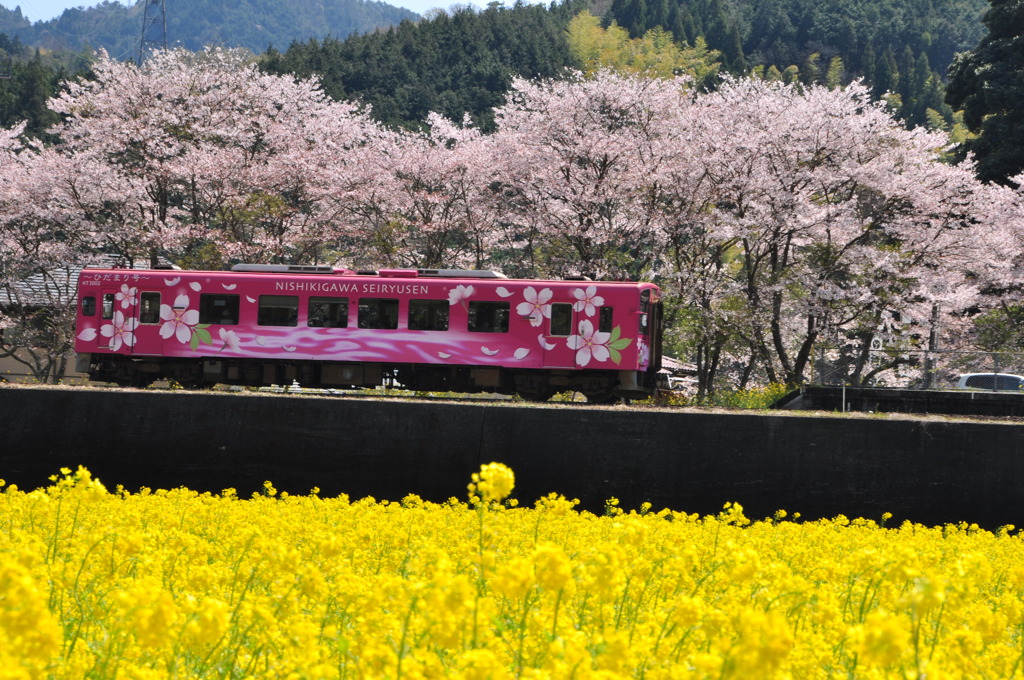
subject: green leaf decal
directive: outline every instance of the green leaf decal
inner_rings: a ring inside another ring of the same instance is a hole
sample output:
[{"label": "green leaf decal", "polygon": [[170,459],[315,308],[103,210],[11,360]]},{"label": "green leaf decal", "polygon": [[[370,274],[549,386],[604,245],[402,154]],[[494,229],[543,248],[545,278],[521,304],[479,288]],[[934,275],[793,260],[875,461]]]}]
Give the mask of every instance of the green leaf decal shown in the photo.
[{"label": "green leaf decal", "polygon": [[620,352],[613,348],[609,347],[610,357],[614,364],[618,365],[621,361],[621,356]]},{"label": "green leaf decal", "polygon": [[191,350],[195,350],[199,343],[199,338],[198,333],[194,331],[190,339],[189,346]]},{"label": "green leaf decal", "polygon": [[631,338],[622,338],[615,341],[609,343],[609,348],[616,350],[623,350],[631,344],[632,340]]},{"label": "green leaf decal", "polygon": [[615,343],[616,340],[618,340],[621,334],[621,326],[615,326],[612,331],[610,336],[609,343]]},{"label": "green leaf decal", "polygon": [[201,326],[197,325],[194,329],[193,338],[199,337],[198,342],[204,342],[202,343],[212,344],[212,337],[210,333],[207,329],[209,325]]}]

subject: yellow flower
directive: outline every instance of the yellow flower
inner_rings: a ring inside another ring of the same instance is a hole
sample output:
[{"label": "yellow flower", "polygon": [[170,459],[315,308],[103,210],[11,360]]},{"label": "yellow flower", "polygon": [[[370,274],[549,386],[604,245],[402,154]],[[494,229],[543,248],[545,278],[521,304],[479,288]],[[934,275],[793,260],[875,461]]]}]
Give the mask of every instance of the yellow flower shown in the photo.
[{"label": "yellow flower", "polygon": [[123,618],[128,630],[143,647],[152,648],[159,648],[172,642],[169,635],[177,610],[177,606],[172,595],[161,587],[160,583],[152,579],[142,579],[114,597],[124,613]]},{"label": "yellow flower", "polygon": [[512,676],[500,661],[495,653],[488,649],[474,649],[462,653],[459,658],[460,673],[457,677],[463,680],[504,680]]},{"label": "yellow flower", "polygon": [[911,640],[911,634],[907,621],[881,610],[877,610],[868,614],[864,623],[855,627],[850,634],[853,649],[866,664],[887,668],[899,662],[903,655],[908,650]]},{"label": "yellow flower", "polygon": [[471,482],[468,487],[472,501],[488,503],[502,501],[510,494],[514,486],[514,474],[512,470],[502,463],[493,462],[488,464],[482,465],[479,473],[473,473]]},{"label": "yellow flower", "polygon": [[0,552],[0,677],[12,677],[37,678],[46,677],[61,648],[63,634],[59,624],[48,609],[48,595],[45,585],[38,582],[31,573],[31,566]]},{"label": "yellow flower", "polygon": [[522,599],[533,587],[535,582],[533,565],[531,561],[522,557],[513,557],[505,563],[499,566],[492,579],[492,586],[499,593],[511,599]]},{"label": "yellow flower", "polygon": [[186,626],[185,633],[186,637],[192,644],[201,646],[216,643],[227,633],[230,622],[230,607],[225,603],[215,598],[206,598],[202,602],[197,611]]},{"label": "yellow flower", "polygon": [[546,590],[555,591],[560,590],[569,580],[572,576],[572,564],[570,558],[560,546],[552,543],[541,543],[533,552],[532,559],[538,584]]}]

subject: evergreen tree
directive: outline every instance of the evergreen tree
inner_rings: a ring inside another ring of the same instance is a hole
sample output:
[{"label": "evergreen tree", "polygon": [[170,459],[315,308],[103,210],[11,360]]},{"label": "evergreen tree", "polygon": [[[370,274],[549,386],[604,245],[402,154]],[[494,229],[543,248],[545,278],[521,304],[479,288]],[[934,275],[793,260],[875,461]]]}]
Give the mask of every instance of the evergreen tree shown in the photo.
[{"label": "evergreen tree", "polygon": [[950,69],[950,78],[946,100],[952,107],[962,109],[966,126],[978,136],[961,144],[961,155],[972,152],[977,160],[977,174],[982,180],[1012,185],[1011,178],[1024,171],[1024,80],[1021,76],[1024,71],[1024,0],[991,0],[991,7],[983,19],[989,33],[972,52],[959,55]]}]

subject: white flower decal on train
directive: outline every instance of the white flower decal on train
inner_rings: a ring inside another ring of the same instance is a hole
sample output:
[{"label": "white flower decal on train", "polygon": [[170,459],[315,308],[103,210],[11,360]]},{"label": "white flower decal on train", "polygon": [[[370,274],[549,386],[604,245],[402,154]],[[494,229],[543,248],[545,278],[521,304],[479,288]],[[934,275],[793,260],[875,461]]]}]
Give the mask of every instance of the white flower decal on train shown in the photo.
[{"label": "white flower decal on train", "polygon": [[502,286],[496,287],[496,292],[500,297],[505,298],[513,296],[513,292]]},{"label": "white flower decal on train", "polygon": [[451,358],[452,355],[448,353],[444,352],[438,352],[437,354],[439,358],[443,359],[447,359]]},{"label": "white flower decal on train", "polygon": [[181,277],[176,277],[171,279],[163,279],[166,286],[172,287],[176,285],[181,281]]},{"label": "white flower decal on train", "polygon": [[189,302],[188,295],[180,294],[175,300],[173,307],[162,303],[160,310],[160,318],[162,322],[159,334],[161,338],[168,339],[173,336],[182,344],[188,343],[191,349],[195,349],[201,341],[212,345],[212,339],[208,328],[209,324],[199,324],[199,312],[194,309],[188,309]]},{"label": "white flower decal on train", "polygon": [[121,311],[116,311],[113,316],[112,323],[101,326],[100,331],[100,335],[110,339],[109,346],[112,351],[118,351],[124,345],[130,347],[134,346],[135,342],[134,331],[138,324],[138,320],[132,317],[126,318]]},{"label": "white flower decal on train", "polygon": [[226,290],[234,290],[237,288],[237,284],[222,284],[222,287]]},{"label": "white flower decal on train", "polygon": [[584,312],[586,316],[593,316],[596,312],[596,308],[604,305],[604,300],[602,296],[597,295],[597,286],[589,286],[585,289],[581,288],[574,289],[573,294],[577,300],[573,305],[574,311],[580,312]]},{"label": "white flower decal on train", "polygon": [[85,328],[77,336],[79,340],[86,341],[91,341],[95,340],[98,334],[97,329],[93,328]]},{"label": "white flower decal on train", "polygon": [[222,328],[218,330],[220,339],[224,344],[220,351],[226,350],[236,352],[240,350],[240,339],[235,331]]},{"label": "white flower decal on train", "polygon": [[473,295],[475,291],[473,285],[462,285],[460,284],[449,291],[449,295],[448,297],[450,306],[454,306],[461,303],[464,304],[467,299]]},{"label": "white flower decal on train", "polygon": [[534,287],[530,286],[525,289],[524,294],[525,301],[518,304],[516,310],[521,317],[529,319],[532,326],[536,327],[540,326],[544,318],[550,318],[551,312],[551,306],[549,303],[553,295],[552,289],[544,288],[538,292]]},{"label": "white flower decal on train", "polygon": [[193,290],[197,292],[201,291],[202,285],[198,282],[194,281],[189,284],[189,287]]},{"label": "white flower decal on train", "polygon": [[498,354],[500,350],[492,350],[485,346],[481,346],[481,352],[488,356],[494,356]]},{"label": "white flower decal on train", "polygon": [[556,344],[548,342],[543,334],[539,334],[538,337],[538,341],[541,347],[545,350],[551,350],[555,348]]},{"label": "white flower decal on train", "polygon": [[116,300],[121,302],[122,308],[126,309],[136,304],[137,300],[138,289],[135,287],[130,287],[126,284],[122,284],[121,289],[115,296]]},{"label": "white flower decal on train", "polygon": [[529,355],[531,350],[528,348],[519,348],[515,350],[513,357],[517,360],[521,360],[525,358],[525,357]]},{"label": "white flower decal on train", "polygon": [[621,363],[621,355],[620,351],[628,347],[633,339],[620,337],[622,327],[616,326],[611,333],[596,330],[592,322],[586,319],[579,322],[578,334],[569,336],[567,340],[568,347],[576,351],[576,363],[581,367],[587,366],[592,359],[597,362],[604,362],[610,359],[616,364]]}]

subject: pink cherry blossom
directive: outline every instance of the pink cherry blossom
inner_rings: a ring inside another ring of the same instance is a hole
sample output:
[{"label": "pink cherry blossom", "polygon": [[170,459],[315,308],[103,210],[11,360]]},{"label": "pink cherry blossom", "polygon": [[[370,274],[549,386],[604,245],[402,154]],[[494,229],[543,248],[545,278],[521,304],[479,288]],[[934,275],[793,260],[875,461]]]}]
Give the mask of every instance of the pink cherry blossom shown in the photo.
[{"label": "pink cherry blossom", "polygon": [[551,312],[551,306],[549,303],[554,294],[550,288],[544,288],[538,292],[532,285],[525,289],[524,294],[525,301],[517,305],[517,313],[522,317],[526,318],[528,317],[532,326],[537,327],[541,325],[543,318],[550,318]]},{"label": "pink cherry blossom", "polygon": [[173,334],[180,343],[189,343],[192,336],[192,327],[199,322],[199,314],[197,310],[187,308],[189,301],[187,295],[182,294],[177,297],[173,307],[163,304],[160,309],[160,317],[163,321],[159,333],[162,338],[169,339]]},{"label": "pink cherry blossom", "polygon": [[578,312],[583,311],[586,316],[593,316],[596,312],[596,307],[604,306],[604,300],[602,296],[597,295],[597,287],[592,285],[587,287],[586,289],[578,288],[573,291],[573,295],[577,300],[573,305],[573,309]]},{"label": "pink cherry blossom", "polygon": [[592,358],[598,362],[608,361],[611,355],[608,345],[611,338],[611,333],[596,331],[592,322],[586,319],[579,322],[579,334],[569,336],[567,340],[568,347],[576,351],[576,362],[578,366],[583,367],[588,365]]},{"label": "pink cherry blossom", "polygon": [[122,345],[133,347],[135,343],[135,339],[134,332],[138,324],[138,319],[131,317],[126,318],[122,312],[119,310],[114,313],[111,324],[106,324],[100,327],[100,334],[106,338],[110,338],[109,346],[112,351],[117,351],[121,349]]}]

